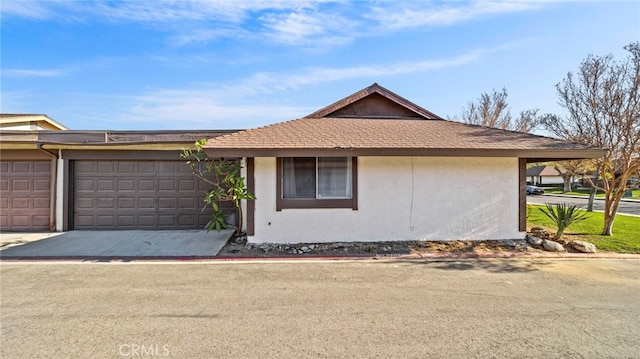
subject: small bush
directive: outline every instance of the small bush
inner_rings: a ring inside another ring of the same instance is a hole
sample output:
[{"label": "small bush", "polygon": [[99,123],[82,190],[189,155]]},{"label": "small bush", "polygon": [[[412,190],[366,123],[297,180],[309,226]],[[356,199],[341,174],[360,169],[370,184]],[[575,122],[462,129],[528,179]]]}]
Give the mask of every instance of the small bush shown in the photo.
[{"label": "small bush", "polygon": [[589,214],[573,205],[569,205],[565,203],[561,203],[551,204],[547,203],[546,208],[539,208],[543,213],[553,221],[557,228],[557,232],[553,239],[560,239],[566,228],[573,223],[581,221],[589,218]]}]

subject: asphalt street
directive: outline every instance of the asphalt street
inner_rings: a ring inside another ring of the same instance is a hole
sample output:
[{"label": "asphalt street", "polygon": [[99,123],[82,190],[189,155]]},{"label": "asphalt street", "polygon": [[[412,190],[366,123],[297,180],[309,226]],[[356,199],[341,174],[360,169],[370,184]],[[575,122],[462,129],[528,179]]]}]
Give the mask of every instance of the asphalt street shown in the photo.
[{"label": "asphalt street", "polygon": [[637,358],[640,339],[640,260],[493,259],[483,260],[248,261],[91,263],[83,262],[0,262],[0,297],[1,301],[0,358],[130,358],[153,357],[198,358],[340,357],[465,358]]},{"label": "asphalt street", "polygon": [[[588,202],[588,198],[563,197],[548,195],[529,195],[527,198],[527,203],[535,204],[556,203],[566,203],[575,205],[586,210]],[[640,216],[640,201],[634,202],[621,201],[620,204],[618,213],[623,214],[628,214]],[[604,199],[596,199],[594,202],[594,210],[599,211],[603,211],[604,207]]]}]

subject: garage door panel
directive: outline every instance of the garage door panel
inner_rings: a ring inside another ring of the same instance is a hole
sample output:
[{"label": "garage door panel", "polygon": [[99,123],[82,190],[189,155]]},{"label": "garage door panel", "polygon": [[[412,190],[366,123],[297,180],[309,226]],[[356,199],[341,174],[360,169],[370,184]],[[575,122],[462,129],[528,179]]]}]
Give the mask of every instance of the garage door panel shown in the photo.
[{"label": "garage door panel", "polygon": [[93,228],[95,224],[94,217],[95,216],[76,214],[74,217],[76,229],[77,228],[91,227]]},{"label": "garage door panel", "polygon": [[155,198],[139,198],[138,201],[138,208],[141,209],[154,209],[155,207]]},{"label": "garage door panel", "polygon": [[118,172],[115,169],[115,163],[113,162],[99,162],[97,168],[98,173],[114,174]]},{"label": "garage door panel", "polygon": [[11,183],[10,188],[14,191],[29,191],[31,190],[30,185],[31,184],[33,180],[31,179],[15,179],[11,181]]},{"label": "garage door panel", "polygon": [[48,179],[37,179],[33,180],[33,187],[35,191],[49,191],[50,189],[50,180]]},{"label": "garage door panel", "polygon": [[76,174],[80,175],[85,174],[92,174],[96,171],[95,170],[94,168],[97,164],[93,162],[76,162],[74,166],[74,170]]},{"label": "garage door panel", "polygon": [[153,179],[142,179],[138,181],[138,190],[141,191],[152,191],[152,192],[156,190],[156,181]]},{"label": "garage door panel", "polygon": [[151,228],[155,227],[156,223],[156,217],[152,215],[140,215],[138,218],[138,226],[143,227],[151,227]]},{"label": "garage door panel", "polygon": [[97,190],[100,191],[106,191],[113,192],[115,189],[115,180],[113,179],[101,179],[97,181]]},{"label": "garage door panel", "polygon": [[186,180],[179,180],[178,183],[178,189],[181,191],[192,191],[196,189],[195,186],[196,183],[194,181]]},{"label": "garage door panel", "polygon": [[32,172],[33,164],[34,163],[27,161],[16,162],[18,161],[14,162],[13,161],[12,172],[17,175],[28,173]]},{"label": "garage door panel", "polygon": [[35,215],[33,218],[32,226],[37,227],[48,227],[49,223],[49,216],[47,215],[48,216]]},{"label": "garage door panel", "polygon": [[118,216],[118,227],[123,228],[131,229],[135,229],[135,217],[132,215],[120,215],[122,216]]},{"label": "garage door panel", "polygon": [[118,208],[121,209],[134,209],[135,207],[135,198],[129,197],[125,197],[127,198],[118,198]]},{"label": "garage door panel", "polygon": [[[188,166],[183,161],[97,161],[91,166],[84,163],[90,161],[76,161],[76,167],[83,171],[74,171],[74,182],[77,189],[74,193],[74,229],[196,229],[203,228],[210,218],[211,209],[202,212],[204,195],[202,192],[210,186],[191,174]],[[104,173],[99,169],[114,168],[114,173]],[[90,168],[94,172],[87,172]]]},{"label": "garage door panel", "polygon": [[81,198],[77,198],[75,202],[75,208],[81,210],[86,209],[90,209],[94,207],[94,199],[92,198],[83,197]]},{"label": "garage door panel", "polygon": [[159,198],[158,203],[158,207],[161,209],[173,209],[177,208],[176,205],[176,198]]},{"label": "garage door panel", "polygon": [[135,180],[131,179],[119,179],[117,180],[117,184],[118,192],[120,193],[130,191],[135,191],[136,189],[135,182],[136,184]]},{"label": "garage door panel", "polygon": [[82,191],[93,192],[94,190],[94,180],[90,179],[77,179],[75,183],[75,190],[78,191]]},{"label": "garage door panel", "polygon": [[136,169],[136,163],[134,162],[119,162],[117,163],[118,169],[118,171],[117,171],[119,175],[134,174],[137,172]]},{"label": "garage door panel", "polygon": [[156,171],[156,162],[136,162],[136,164],[138,169],[138,173],[142,175],[147,174],[152,176],[155,175]]},{"label": "garage door panel", "polygon": [[15,215],[11,217],[12,223],[12,224],[15,228],[16,229],[20,229],[24,228],[25,229],[30,227],[31,219],[29,216],[25,215]]},{"label": "garage door panel", "polygon": [[112,215],[99,215],[95,217],[97,217],[97,221],[98,227],[113,227],[115,222],[114,220],[114,216]]},{"label": "garage door panel", "polygon": [[15,210],[22,209],[28,209],[30,205],[30,198],[20,197],[15,197],[11,199],[11,209],[15,211]]},{"label": "garage door panel", "polygon": [[114,198],[110,198],[100,197],[102,198],[98,198],[97,205],[98,209],[116,209],[115,205],[115,201]]},{"label": "garage door panel", "polygon": [[48,211],[50,204],[50,199],[47,197],[36,197],[34,198],[33,199],[33,208],[40,209],[47,209]]}]

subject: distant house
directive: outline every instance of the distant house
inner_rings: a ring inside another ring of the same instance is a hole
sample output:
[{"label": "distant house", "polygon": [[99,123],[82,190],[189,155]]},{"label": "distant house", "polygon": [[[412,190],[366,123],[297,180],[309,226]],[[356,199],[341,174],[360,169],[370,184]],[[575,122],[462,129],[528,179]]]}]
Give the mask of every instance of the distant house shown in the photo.
[{"label": "distant house", "polygon": [[205,146],[208,155],[216,157],[243,157],[246,162],[246,174],[249,190],[257,196],[257,200],[248,202],[246,208],[248,241],[281,243],[310,242],[421,240],[473,240],[522,238],[526,229],[526,164],[553,160],[601,157],[605,151],[601,149],[550,138],[448,121],[378,85],[374,84],[303,118],[233,133],[210,139]]},{"label": "distant house", "polygon": [[25,131],[44,130],[67,130],[66,127],[50,118],[46,115],[40,114],[0,114],[0,130],[21,130]]},{"label": "distant house", "polygon": [[527,178],[527,182],[533,185],[562,185],[564,182],[562,177],[559,171],[555,168],[551,166],[544,165],[542,166],[537,166],[528,168],[526,174]]}]

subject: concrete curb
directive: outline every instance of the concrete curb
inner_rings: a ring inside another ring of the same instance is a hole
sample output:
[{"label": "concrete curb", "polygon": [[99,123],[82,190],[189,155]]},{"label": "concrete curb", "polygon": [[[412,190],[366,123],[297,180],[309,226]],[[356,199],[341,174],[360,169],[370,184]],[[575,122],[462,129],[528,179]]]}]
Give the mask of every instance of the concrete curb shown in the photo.
[{"label": "concrete curb", "polygon": [[[546,194],[542,194],[542,196],[553,197],[560,197],[573,198],[584,199],[588,199],[588,196],[567,195],[563,194],[550,194],[544,193]],[[640,200],[635,199],[623,198],[620,200],[624,202],[636,203],[640,203]],[[599,197],[595,197],[595,200],[604,200],[604,198]]]},{"label": "concrete curb", "polygon": [[57,262],[61,261],[98,263],[113,262],[163,262],[167,261],[196,262],[204,261],[211,262],[258,261],[296,261],[315,260],[331,261],[354,260],[443,260],[488,259],[630,259],[640,260],[640,254],[630,254],[607,252],[602,252],[593,254],[583,253],[555,252],[493,252],[481,253],[476,252],[472,253],[429,253],[372,255],[368,254],[356,255],[290,255],[268,256],[179,256],[115,257],[75,257],[71,256],[61,257],[55,256],[43,257],[0,257],[0,263],[21,262]]}]

